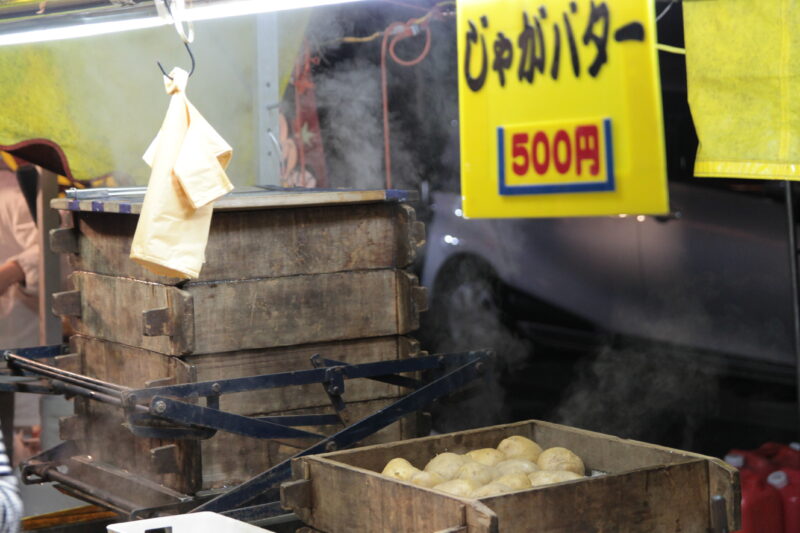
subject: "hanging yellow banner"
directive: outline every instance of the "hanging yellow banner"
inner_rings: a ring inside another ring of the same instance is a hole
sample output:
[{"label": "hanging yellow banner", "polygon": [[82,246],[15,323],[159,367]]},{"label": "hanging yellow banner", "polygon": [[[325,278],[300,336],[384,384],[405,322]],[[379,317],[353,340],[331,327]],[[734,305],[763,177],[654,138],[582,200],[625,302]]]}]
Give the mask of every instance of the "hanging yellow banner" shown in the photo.
[{"label": "hanging yellow banner", "polygon": [[798,77],[800,70],[800,34],[796,31],[800,20],[798,4],[790,0],[727,0],[721,1],[687,2],[683,4],[688,94],[692,117],[700,141],[694,169],[697,177],[724,177],[758,179],[800,180],[800,101],[797,97]]},{"label": "hanging yellow banner", "polygon": [[653,0],[541,0],[535,3],[521,0],[458,0],[457,9],[461,151],[461,177],[464,215],[473,218],[588,216],[626,213],[661,214],[668,212],[662,114]]}]

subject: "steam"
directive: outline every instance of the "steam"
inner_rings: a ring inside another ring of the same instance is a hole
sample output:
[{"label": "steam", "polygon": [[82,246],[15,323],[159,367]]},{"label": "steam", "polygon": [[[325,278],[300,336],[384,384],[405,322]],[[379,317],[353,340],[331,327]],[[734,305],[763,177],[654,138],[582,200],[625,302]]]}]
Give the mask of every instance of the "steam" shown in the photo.
[{"label": "steam", "polygon": [[665,348],[639,349],[632,348],[620,349],[604,348],[593,361],[584,364],[556,412],[555,422],[649,442],[656,442],[685,449],[694,449],[693,438],[701,418],[717,400],[719,385],[719,375],[687,354],[669,353]]},{"label": "steam", "polygon": [[[385,186],[382,94],[380,60],[381,38],[365,43],[340,45],[339,40],[347,35],[363,35],[366,27],[371,31],[382,31],[393,20],[406,21],[410,12],[387,13],[385,7],[369,21],[362,10],[358,15],[359,25],[355,24],[348,7],[344,6],[334,12],[317,12],[308,33],[323,58],[324,73],[315,75],[316,94],[332,186],[342,187],[372,188]],[[432,22],[430,52],[420,63],[412,67],[402,67],[387,57],[387,81],[392,174],[392,188],[416,189],[421,180],[435,181],[458,179],[457,97],[454,22]],[[407,60],[416,57],[422,49],[424,36],[419,35],[397,44],[397,55]],[[345,59],[338,59],[331,54],[337,52],[350,55]]]}]

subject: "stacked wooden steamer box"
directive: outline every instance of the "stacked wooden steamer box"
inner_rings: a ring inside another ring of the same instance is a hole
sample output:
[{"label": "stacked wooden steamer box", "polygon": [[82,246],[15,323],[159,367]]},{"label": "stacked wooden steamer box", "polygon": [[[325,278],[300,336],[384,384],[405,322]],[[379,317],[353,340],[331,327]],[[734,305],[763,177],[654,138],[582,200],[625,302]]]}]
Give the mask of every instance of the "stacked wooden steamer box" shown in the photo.
[{"label": "stacked wooden steamer box", "polygon": [[[71,354],[58,359],[60,366],[87,376],[134,388],[213,380],[312,368],[309,358],[314,354],[352,364],[415,357],[418,343],[405,335],[418,327],[419,313],[425,309],[425,291],[407,270],[424,240],[424,228],[407,202],[409,196],[398,191],[257,191],[237,192],[216,202],[201,279],[189,281],[156,276],[128,259],[142,198],[91,200],[55,199],[51,207],[69,212],[68,226],[51,233],[51,248],[70,257],[74,290],[54,295],[54,312],[70,317],[77,335],[71,337]],[[238,484],[298,452],[297,444],[256,439],[220,432],[210,439],[165,441],[135,437],[123,425],[124,419],[119,409],[77,397],[74,416],[62,421],[62,438],[76,442],[81,454],[73,458],[71,472],[97,483],[97,471],[103,471],[112,485],[117,472],[121,481],[128,472],[184,494]],[[220,409],[246,416],[335,412],[321,384],[222,395]],[[364,379],[348,381],[344,397],[350,419],[357,420],[378,410],[405,393],[397,386]],[[408,417],[372,436],[367,442],[388,442],[415,436],[413,417]],[[309,429],[331,435],[343,426]]]}]

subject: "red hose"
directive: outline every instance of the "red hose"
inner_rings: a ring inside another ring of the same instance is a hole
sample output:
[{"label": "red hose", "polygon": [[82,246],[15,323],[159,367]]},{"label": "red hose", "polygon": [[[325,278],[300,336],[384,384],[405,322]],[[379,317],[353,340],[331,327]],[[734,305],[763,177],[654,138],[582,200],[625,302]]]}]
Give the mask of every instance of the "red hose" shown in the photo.
[{"label": "red hose", "polygon": [[[411,21],[406,23],[394,22],[387,27],[383,34],[381,50],[381,81],[383,116],[384,147],[385,165],[385,182],[387,190],[392,187],[390,140],[388,104],[387,71],[386,66],[387,46],[388,42],[388,53],[395,62],[406,67],[413,66],[421,62],[429,53],[431,41],[430,32],[427,19],[420,24],[416,24]],[[414,30],[415,25],[425,32],[425,44],[423,49],[417,57],[410,60],[401,59],[396,55],[395,46],[399,41],[415,35]],[[395,31],[400,27],[400,31]]]}]

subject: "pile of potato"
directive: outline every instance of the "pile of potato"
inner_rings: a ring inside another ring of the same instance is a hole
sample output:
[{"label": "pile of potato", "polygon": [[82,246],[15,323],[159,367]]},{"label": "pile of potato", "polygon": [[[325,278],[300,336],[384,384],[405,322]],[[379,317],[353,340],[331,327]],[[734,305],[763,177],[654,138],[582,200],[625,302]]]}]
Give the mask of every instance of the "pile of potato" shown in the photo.
[{"label": "pile of potato", "polygon": [[449,452],[439,454],[429,461],[422,471],[403,458],[395,458],[388,462],[381,474],[386,476],[465,498],[481,498],[584,477],[585,469],[582,459],[570,450],[562,447],[554,447],[543,451],[537,443],[524,437],[515,435],[502,440],[496,448],[486,448],[474,450],[462,455]]}]

